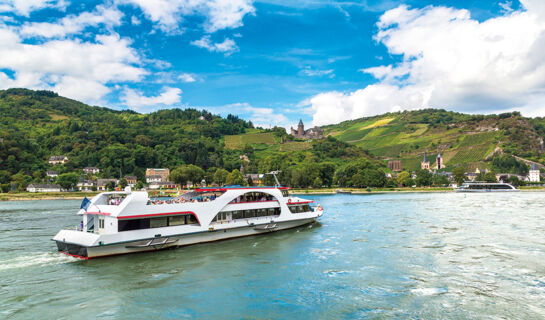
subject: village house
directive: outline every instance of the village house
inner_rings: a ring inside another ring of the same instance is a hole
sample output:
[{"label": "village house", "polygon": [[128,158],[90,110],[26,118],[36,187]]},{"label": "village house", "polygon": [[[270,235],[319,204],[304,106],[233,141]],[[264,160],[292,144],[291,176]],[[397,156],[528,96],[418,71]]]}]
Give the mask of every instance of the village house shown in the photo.
[{"label": "village house", "polygon": [[96,186],[96,185],[95,181],[89,180],[84,180],[86,181],[81,181],[77,183],[77,189],[80,191],[92,191],[94,186],[95,188]]},{"label": "village house", "polygon": [[159,182],[168,182],[168,179],[170,174],[170,170],[167,168],[147,168],[146,171],[146,183]]},{"label": "village house", "polygon": [[101,170],[96,167],[84,167],[83,170],[84,174],[96,174],[100,172],[100,171]]},{"label": "village house", "polygon": [[131,187],[131,188],[136,186],[137,181],[137,177],[135,176],[124,176],[124,178],[127,182],[127,185]]},{"label": "village house", "polygon": [[540,182],[540,171],[536,164],[534,162],[534,165],[533,163],[526,179],[526,181],[531,182]]},{"label": "village house", "polygon": [[97,190],[100,191],[106,191],[106,186],[109,182],[113,182],[116,187],[118,184],[118,180],[116,179],[98,179],[97,182]]},{"label": "village house", "polygon": [[49,159],[49,163],[53,165],[60,164],[65,164],[69,160],[67,156],[63,155],[60,155],[56,156],[51,156]]},{"label": "village house", "polygon": [[32,193],[39,192],[59,192],[61,191],[61,187],[60,185],[52,184],[29,184],[26,189],[29,192],[34,192]]},{"label": "village house", "polygon": [[58,177],[58,172],[56,171],[46,171],[46,176],[54,178]]}]

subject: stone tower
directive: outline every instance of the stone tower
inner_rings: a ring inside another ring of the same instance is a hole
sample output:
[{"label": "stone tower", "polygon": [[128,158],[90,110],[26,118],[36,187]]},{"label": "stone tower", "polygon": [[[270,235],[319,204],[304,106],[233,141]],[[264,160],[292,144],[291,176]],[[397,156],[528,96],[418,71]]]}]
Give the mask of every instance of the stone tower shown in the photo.
[{"label": "stone tower", "polygon": [[298,126],[297,132],[299,136],[304,136],[305,132],[304,129],[304,125],[302,121],[302,119],[300,119]]}]

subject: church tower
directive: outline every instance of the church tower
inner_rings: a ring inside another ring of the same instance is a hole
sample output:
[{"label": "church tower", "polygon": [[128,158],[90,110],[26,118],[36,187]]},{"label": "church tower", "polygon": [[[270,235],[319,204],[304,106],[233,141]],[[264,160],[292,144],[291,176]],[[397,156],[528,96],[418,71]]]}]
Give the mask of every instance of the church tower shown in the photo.
[{"label": "church tower", "polygon": [[421,163],[421,169],[424,170],[430,170],[430,162],[428,161],[426,151],[424,154],[423,161]]},{"label": "church tower", "polygon": [[298,129],[297,131],[298,135],[302,137],[305,133],[304,129],[304,125],[301,118],[298,125]]}]

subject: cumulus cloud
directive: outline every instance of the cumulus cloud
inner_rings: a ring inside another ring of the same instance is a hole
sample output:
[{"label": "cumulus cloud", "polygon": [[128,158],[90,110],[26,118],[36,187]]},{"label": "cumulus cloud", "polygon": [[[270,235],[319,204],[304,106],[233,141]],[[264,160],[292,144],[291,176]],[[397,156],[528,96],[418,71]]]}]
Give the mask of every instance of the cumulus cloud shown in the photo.
[{"label": "cumulus cloud", "polygon": [[228,38],[226,38],[223,42],[219,43],[214,43],[210,40],[210,36],[204,36],[203,38],[191,42],[192,45],[202,48],[204,48],[211,52],[220,52],[226,55],[230,55],[234,52],[238,51],[238,48],[234,41]]},{"label": "cumulus cloud", "polygon": [[158,24],[163,31],[172,32],[178,30],[184,16],[193,15],[199,15],[207,17],[204,26],[205,30],[210,33],[214,32],[218,30],[236,28],[242,26],[243,17],[248,14],[255,14],[255,9],[252,4],[252,0],[118,0],[117,2],[121,4],[131,4],[140,8],[144,13],[148,19]]},{"label": "cumulus cloud", "polygon": [[285,115],[272,108],[268,108],[254,107],[248,103],[244,102],[245,103],[236,103],[219,106],[208,106],[203,108],[223,115],[231,114],[240,115],[245,115],[244,118],[251,121],[256,126],[266,128],[277,126],[287,128],[290,126],[290,121]]},{"label": "cumulus cloud", "polygon": [[366,68],[361,71],[371,74],[377,79],[377,83],[353,92],[325,92],[310,98],[308,102],[313,113],[313,124],[320,125],[391,111],[433,107],[440,107],[469,112],[495,112],[517,108],[524,112],[545,115],[545,107],[542,103],[545,99],[545,61],[542,54],[545,49],[545,2],[538,0],[522,0],[523,9],[481,22],[471,18],[469,11],[443,7],[428,7],[421,9],[411,9],[404,5],[385,12],[377,23],[378,29],[375,39],[386,46],[391,54],[400,56],[403,60],[396,64]]},{"label": "cumulus cloud", "polygon": [[0,72],[0,88],[21,87],[56,90],[62,95],[92,103],[99,101],[110,90],[105,86],[109,83],[123,81],[137,81],[142,79],[148,72],[139,65],[141,59],[136,51],[130,47],[131,41],[120,37],[116,34],[104,35],[97,35],[93,41],[84,42],[77,39],[57,39],[34,44],[26,43],[24,36],[19,33],[17,28],[0,25],[0,69],[6,69],[12,72],[14,76],[10,77]]},{"label": "cumulus cloud", "polygon": [[122,100],[126,105],[132,109],[141,110],[145,110],[146,108],[158,106],[162,105],[169,106],[181,102],[181,96],[182,90],[178,88],[170,87],[164,87],[159,95],[155,96],[147,96],[143,95],[143,93],[129,88],[125,88],[124,95],[122,98]]},{"label": "cumulus cloud", "polygon": [[66,8],[69,3],[63,0],[0,0],[0,12],[12,12],[19,15],[25,16],[29,16],[30,12],[48,7],[63,10]]},{"label": "cumulus cloud", "polygon": [[178,78],[180,80],[183,82],[188,83],[195,82],[196,80],[196,76],[193,74],[187,73],[183,73],[179,75]]},{"label": "cumulus cloud", "polygon": [[103,25],[108,28],[120,25],[123,14],[117,8],[101,6],[99,6],[92,12],[84,12],[79,15],[70,15],[61,19],[55,23],[42,22],[26,23],[21,29],[21,34],[25,36],[36,36],[48,38],[57,37],[63,37],[69,34],[75,34],[82,31],[87,27],[91,26],[95,27],[99,25]]}]

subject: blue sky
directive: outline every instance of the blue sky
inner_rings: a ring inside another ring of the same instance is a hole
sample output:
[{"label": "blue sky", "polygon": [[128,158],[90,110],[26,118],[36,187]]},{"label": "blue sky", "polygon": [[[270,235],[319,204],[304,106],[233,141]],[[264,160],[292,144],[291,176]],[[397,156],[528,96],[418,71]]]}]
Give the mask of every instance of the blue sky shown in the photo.
[{"label": "blue sky", "polygon": [[0,88],[21,87],[54,90],[62,95],[92,104],[119,109],[128,108],[141,112],[173,107],[206,109],[221,114],[234,113],[261,126],[278,125],[288,127],[302,117],[307,125],[322,125],[392,111],[430,107],[439,107],[457,111],[486,113],[519,110],[528,115],[545,115],[545,68],[541,49],[545,47],[545,7],[539,0],[501,1],[468,0],[464,1],[334,1],[166,0],[110,0],[106,1],[0,0]]}]

